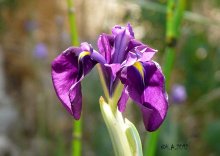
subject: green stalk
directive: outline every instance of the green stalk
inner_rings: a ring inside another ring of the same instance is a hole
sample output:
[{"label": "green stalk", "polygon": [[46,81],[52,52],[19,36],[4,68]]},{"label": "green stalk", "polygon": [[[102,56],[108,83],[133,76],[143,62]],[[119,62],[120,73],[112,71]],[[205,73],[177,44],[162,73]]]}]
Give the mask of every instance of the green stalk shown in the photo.
[{"label": "green stalk", "polygon": [[167,14],[167,19],[166,36],[166,40],[167,46],[165,51],[164,68],[164,72],[166,79],[166,88],[169,92],[170,82],[170,78],[173,65],[175,57],[175,53],[176,49],[175,49],[177,41],[177,40],[179,36],[180,25],[183,18],[185,6],[186,3],[185,0],[177,0],[179,1],[174,0],[170,0],[168,1]]},{"label": "green stalk", "polygon": [[[72,156],[81,156],[82,146],[82,117],[81,119],[77,121],[73,121],[73,130],[72,137],[73,135],[72,146]],[[74,6],[73,0],[67,0],[68,12],[70,28],[70,34],[72,45],[77,46],[79,45],[78,36],[75,21]]]},{"label": "green stalk", "polygon": [[100,107],[103,118],[108,130],[112,143],[115,155],[116,156],[143,156],[142,149],[141,141],[138,133],[136,128],[135,127],[128,119],[124,119],[121,112],[119,112],[116,108],[116,111],[113,111],[111,105],[105,102],[105,100],[101,96],[99,102],[100,103]]},{"label": "green stalk", "polygon": [[[169,92],[171,73],[175,57],[175,48],[178,36],[179,36],[179,31],[182,18],[184,14],[185,4],[186,3],[185,0],[168,0],[167,11],[167,19],[166,36],[166,40],[167,46],[165,52],[163,69],[166,80],[166,88]],[[152,133],[151,132],[147,138],[147,141],[145,145],[144,151],[146,156],[154,156],[156,153],[156,149],[158,141],[160,131],[158,128],[158,130]]]},{"label": "green stalk", "polygon": [[102,71],[101,66],[100,64],[97,64],[97,68],[101,83],[103,91],[104,91],[105,98],[108,99],[109,99],[110,95],[109,95],[107,87],[105,82],[104,75]]}]

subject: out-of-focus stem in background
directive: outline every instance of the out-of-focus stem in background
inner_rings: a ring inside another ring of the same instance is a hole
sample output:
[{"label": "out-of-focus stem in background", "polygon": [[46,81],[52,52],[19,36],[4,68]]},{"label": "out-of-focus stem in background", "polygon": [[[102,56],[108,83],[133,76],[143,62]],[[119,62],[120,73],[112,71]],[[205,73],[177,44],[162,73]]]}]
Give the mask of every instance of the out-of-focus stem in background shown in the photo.
[{"label": "out-of-focus stem in background", "polygon": [[[170,81],[171,73],[175,57],[175,49],[177,41],[179,34],[180,25],[183,17],[186,3],[185,0],[168,0],[167,4],[166,21],[166,41],[167,47],[166,45],[164,60],[163,69],[166,80],[166,89],[169,93],[170,84]],[[144,149],[144,152],[146,156],[153,156],[156,154],[156,150],[159,136],[160,129],[156,131],[151,133],[146,137],[146,141]]]},{"label": "out-of-focus stem in background", "polygon": [[[81,156],[82,142],[82,116],[81,119],[77,121],[73,121],[73,130],[72,137],[73,135],[72,144],[72,156]],[[73,0],[67,0],[68,10],[69,22],[70,28],[70,32],[72,45],[77,46],[79,45],[78,36],[77,32],[75,16],[74,11],[74,5]]]},{"label": "out-of-focus stem in background", "polygon": [[73,0],[67,0],[68,8],[69,23],[70,27],[70,34],[72,45],[77,46],[79,45],[78,35],[77,30],[76,23],[75,14],[75,10]]},{"label": "out-of-focus stem in background", "polygon": [[185,0],[177,0],[179,1],[173,0],[169,0],[167,6],[167,13],[166,34],[166,44],[167,44],[165,52],[163,69],[166,79],[166,88],[168,91],[169,93],[170,85],[170,78],[173,65],[175,56],[175,49],[177,42],[179,34],[180,26],[181,22],[183,18],[185,7]]}]

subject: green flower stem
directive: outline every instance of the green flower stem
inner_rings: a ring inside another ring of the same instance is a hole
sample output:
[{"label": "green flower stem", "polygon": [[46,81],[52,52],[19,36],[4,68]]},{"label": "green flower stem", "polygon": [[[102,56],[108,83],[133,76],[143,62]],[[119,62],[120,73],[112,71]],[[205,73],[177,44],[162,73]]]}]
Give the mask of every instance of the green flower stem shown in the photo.
[{"label": "green flower stem", "polygon": [[113,113],[112,108],[109,103],[108,105],[103,98],[104,97],[100,97],[99,103],[100,103],[101,112],[109,132],[113,147],[116,156],[143,156],[142,151],[142,147],[140,138],[138,133],[135,127],[130,121],[126,119],[124,120],[121,112],[120,112],[116,109],[115,113],[114,111]]},{"label": "green flower stem", "polygon": [[[184,14],[185,4],[186,3],[185,0],[168,0],[167,11],[167,18],[166,37],[166,41],[167,45],[165,54],[164,67],[164,72],[166,79],[166,88],[169,92],[171,73],[175,57],[175,47],[179,33],[180,25]],[[156,149],[160,130],[158,130],[154,132],[149,134],[148,138],[147,136],[147,141],[145,147],[146,156],[154,156],[156,153]]]},{"label": "green flower stem", "polygon": [[107,87],[105,82],[104,75],[101,69],[101,65],[99,64],[97,64],[97,68],[99,75],[102,87],[102,88],[104,92],[105,98],[109,99],[109,95]]},{"label": "green flower stem", "polygon": [[110,105],[113,112],[116,113],[117,109],[117,103],[121,95],[123,88],[122,82],[121,84],[120,81],[116,88],[113,95],[109,100],[109,105]]},{"label": "green flower stem", "polygon": [[[72,137],[73,135],[72,146],[72,156],[81,156],[82,146],[82,117],[81,119],[77,121],[73,121],[73,130]],[[72,45],[77,46],[79,45],[78,36],[75,21],[74,7],[73,0],[67,0],[68,11],[69,21],[70,29],[70,33]]]}]

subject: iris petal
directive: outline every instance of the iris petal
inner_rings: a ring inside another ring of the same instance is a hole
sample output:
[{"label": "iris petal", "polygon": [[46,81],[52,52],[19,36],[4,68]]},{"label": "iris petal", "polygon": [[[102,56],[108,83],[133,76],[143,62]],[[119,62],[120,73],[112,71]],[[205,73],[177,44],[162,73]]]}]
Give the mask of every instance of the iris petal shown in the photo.
[{"label": "iris petal", "polygon": [[80,81],[79,81],[76,83],[70,88],[69,93],[69,99],[71,104],[71,108],[73,115],[76,120],[80,119],[82,107],[82,100],[81,85]]},{"label": "iris petal", "polygon": [[121,69],[121,65],[119,64],[104,64],[100,67],[102,67],[103,72],[106,84],[107,87],[109,92],[110,96],[112,96],[118,81],[117,74]]},{"label": "iris petal", "polygon": [[[150,47],[149,46],[142,43],[134,39],[133,39],[129,42],[128,49],[126,49],[130,52],[134,53],[135,55],[136,53],[137,60],[144,62],[149,61],[151,60],[154,55],[154,54],[158,51]],[[129,54],[127,58],[126,60],[129,59]]]},{"label": "iris petal", "polygon": [[136,53],[132,52],[128,52],[127,58],[122,64],[122,66],[129,66],[133,65],[137,60],[138,62],[138,58],[139,58]]},{"label": "iris petal", "polygon": [[126,36],[126,30],[122,30],[119,34],[116,35],[113,49],[112,63],[122,63],[126,55],[126,49],[128,45],[130,38],[127,34]]},{"label": "iris petal", "polygon": [[97,43],[99,48],[99,52],[101,53],[103,57],[105,57],[106,62],[109,63],[111,59],[111,53],[112,45],[111,47],[109,36],[105,35],[107,34],[102,34],[98,39],[98,43]]},{"label": "iris petal", "polygon": [[154,55],[154,54],[158,51],[134,39],[131,39],[126,50],[127,55],[125,60],[123,61],[122,66],[130,66],[134,64],[135,62],[139,61],[143,62],[150,61]]},{"label": "iris petal", "polygon": [[127,27],[115,26],[112,30],[112,34],[115,36],[114,41],[114,45],[112,51],[112,63],[122,63],[126,57],[128,52],[127,49],[130,41],[134,38],[134,34],[131,26],[128,23]]},{"label": "iris petal", "polygon": [[136,102],[141,104],[142,103],[142,99],[141,96],[144,90],[143,78],[142,77],[138,70],[134,66],[124,67],[120,74],[120,79],[123,84],[127,86],[127,90],[129,94],[130,97]]},{"label": "iris petal", "polygon": [[129,37],[134,38],[134,34],[132,26],[131,26],[129,22],[126,27],[124,27],[117,25],[112,28],[112,34],[116,36],[117,35],[121,33],[122,31],[126,30],[126,35],[131,36]]},{"label": "iris petal", "polygon": [[127,89],[125,86],[122,92],[121,96],[118,102],[118,108],[120,112],[124,112],[126,107],[127,102],[129,98],[128,91],[127,93]]},{"label": "iris petal", "polygon": [[76,49],[73,48],[73,49],[65,51],[56,58],[54,60],[52,63],[52,79],[55,90],[58,97],[66,109],[73,115],[71,108],[71,104],[69,98],[69,90],[72,85],[77,81],[78,69],[78,59],[76,55]]},{"label": "iris petal", "polygon": [[154,131],[155,130],[161,125],[165,118],[167,113],[168,107],[168,100],[167,95],[165,89],[165,79],[162,73],[160,66],[155,62],[145,62],[144,61],[143,66],[146,72],[145,73],[145,80],[146,86],[142,96],[143,98],[143,105],[153,111],[151,116],[150,117],[148,122],[145,122],[145,128],[150,131]]},{"label": "iris petal", "polygon": [[141,46],[137,46],[135,49],[135,52],[138,53],[139,53],[140,57],[140,59],[139,60],[143,62],[150,61],[154,55],[154,54],[158,51],[146,45],[139,45]]},{"label": "iris petal", "polygon": [[[134,65],[132,66],[126,67],[122,70],[120,80],[121,78],[121,82],[127,86],[127,90],[130,97],[138,104],[142,111],[144,123],[146,130],[151,131],[153,131],[157,129],[161,124],[165,118],[167,112],[168,106],[168,102],[164,84],[164,77],[158,64],[154,62],[149,61],[147,62],[138,62],[138,66]],[[140,67],[139,65],[143,65]]]},{"label": "iris petal", "polygon": [[80,85],[81,80],[85,77],[85,75],[89,73],[98,61],[103,62],[105,62],[104,58],[101,55],[94,51],[92,47],[87,43],[82,43],[80,47],[71,47],[66,50],[56,58],[54,60],[52,63],[52,79],[55,90],[58,97],[62,103],[69,113],[73,115],[75,119],[79,119],[80,117],[81,112],[82,108],[82,102],[81,83]]}]

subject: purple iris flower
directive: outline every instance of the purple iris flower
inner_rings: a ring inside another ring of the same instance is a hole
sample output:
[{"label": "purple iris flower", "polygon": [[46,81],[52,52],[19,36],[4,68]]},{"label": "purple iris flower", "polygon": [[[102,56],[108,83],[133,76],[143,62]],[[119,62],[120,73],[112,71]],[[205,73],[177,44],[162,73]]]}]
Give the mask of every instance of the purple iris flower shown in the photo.
[{"label": "purple iris flower", "polygon": [[55,59],[52,64],[52,78],[56,93],[63,104],[69,112],[73,115],[75,119],[79,119],[81,114],[82,104],[81,81],[87,73],[89,73],[98,62],[101,65],[102,71],[110,98],[112,97],[117,85],[121,82],[124,86],[121,96],[118,102],[118,109],[122,112],[125,110],[126,104],[129,97],[134,100],[141,109],[146,130],[153,131],[159,127],[165,118],[168,107],[168,101],[165,89],[165,80],[160,67],[157,63],[151,60],[153,56],[157,51],[142,43],[136,40],[135,41],[134,33],[129,23],[126,27],[116,26],[112,28],[112,34],[101,34],[98,40],[98,46],[99,52],[95,51],[88,43],[82,43],[80,47],[71,47],[66,50]]}]

